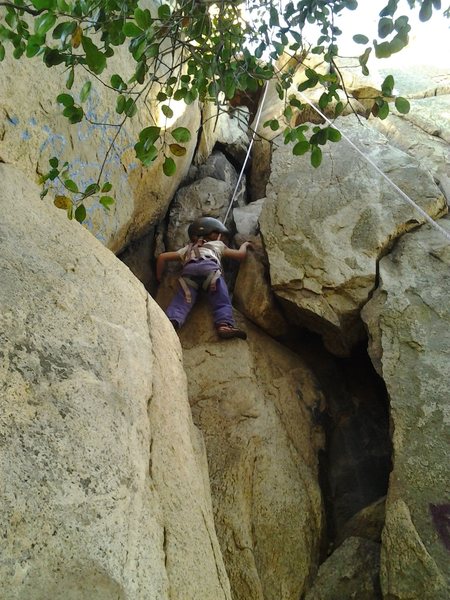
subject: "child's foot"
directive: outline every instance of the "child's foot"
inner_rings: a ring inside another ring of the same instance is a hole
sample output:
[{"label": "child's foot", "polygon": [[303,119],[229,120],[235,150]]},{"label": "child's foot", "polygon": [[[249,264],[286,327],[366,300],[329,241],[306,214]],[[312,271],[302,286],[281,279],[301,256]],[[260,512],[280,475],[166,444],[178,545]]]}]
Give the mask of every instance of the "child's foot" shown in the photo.
[{"label": "child's foot", "polygon": [[227,323],[219,323],[215,326],[219,337],[225,339],[238,338],[243,339],[247,339],[247,335],[245,331],[239,329]]}]

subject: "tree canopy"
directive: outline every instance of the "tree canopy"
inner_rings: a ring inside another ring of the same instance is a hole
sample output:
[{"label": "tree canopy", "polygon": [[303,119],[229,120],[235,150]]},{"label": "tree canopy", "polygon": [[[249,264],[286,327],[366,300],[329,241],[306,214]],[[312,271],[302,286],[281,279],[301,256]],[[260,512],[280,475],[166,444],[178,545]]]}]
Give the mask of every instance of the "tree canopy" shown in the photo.
[{"label": "tree canopy", "polygon": [[[320,55],[330,65],[326,75],[307,67],[304,80],[297,88],[299,93],[322,84],[319,106],[322,110],[333,107],[332,116],[337,118],[344,110],[346,89],[337,64],[340,37],[343,33],[336,23],[339,15],[357,8],[358,0],[288,0],[176,0],[161,4],[131,0],[0,0],[0,62],[9,51],[16,60],[40,56],[48,68],[62,65],[66,72],[65,87],[57,98],[64,116],[74,125],[86,118],[83,106],[91,91],[93,81],[86,81],[77,98],[71,91],[79,70],[88,71],[96,82],[113,90],[116,96],[115,108],[117,132],[145,106],[151,93],[167,120],[173,116],[172,100],[183,101],[189,105],[197,100],[215,103],[221,110],[238,95],[258,93],[267,81],[275,79],[278,95],[285,104],[283,123],[273,119],[264,124],[272,130],[283,132],[286,143],[292,143],[294,154],[310,153],[312,166],[319,167],[322,155],[320,147],[326,143],[339,141],[340,133],[329,124],[312,127],[291,125],[292,111],[304,107],[300,96],[291,93],[294,67],[280,68],[282,57],[294,65],[302,62],[307,54]],[[363,32],[356,32],[352,39],[362,48],[358,60],[362,74],[367,76],[369,56],[384,58],[402,50],[407,44],[411,27],[408,14],[403,14],[400,0],[385,0],[380,5],[377,39],[370,40]],[[137,158],[148,167],[161,152],[164,156],[163,169],[168,177],[175,172],[177,157],[184,155],[192,133],[185,127],[170,129],[152,122],[140,132],[134,147]],[[100,201],[107,209],[114,201],[110,195],[111,183],[102,181],[102,169],[96,183],[80,191],[74,182],[66,177],[67,163],[61,165],[58,157],[51,157],[49,171],[43,177],[44,186],[57,179],[63,183],[66,193],[56,197],[55,204],[82,222],[86,215],[84,199],[100,193]],[[394,100],[397,111],[407,113],[410,105],[405,98],[393,98],[394,78],[389,76],[383,81],[381,94],[374,99],[372,113],[383,120],[389,113],[389,99]],[[133,70],[131,78],[117,72],[104,77],[108,61],[122,45],[128,49]],[[430,19],[434,10],[448,15],[449,9],[443,11],[440,0],[405,0],[410,9],[417,9],[422,22]],[[307,24],[315,24],[318,35],[312,43],[304,38]]]}]

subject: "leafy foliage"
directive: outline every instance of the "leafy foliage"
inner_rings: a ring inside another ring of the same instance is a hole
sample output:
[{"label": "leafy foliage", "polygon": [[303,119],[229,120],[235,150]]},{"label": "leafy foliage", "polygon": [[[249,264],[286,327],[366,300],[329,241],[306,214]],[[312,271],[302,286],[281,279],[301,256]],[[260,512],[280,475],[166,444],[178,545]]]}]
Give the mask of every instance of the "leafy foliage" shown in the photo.
[{"label": "leafy foliage", "polygon": [[[84,81],[77,103],[70,91],[81,72],[89,72],[95,80],[108,87],[117,95],[115,105],[117,135],[127,120],[133,118],[141,108],[146,109],[150,91],[159,104],[166,125],[152,124],[141,131],[134,147],[137,158],[147,167],[162,153],[162,171],[169,177],[176,171],[176,159],[185,155],[191,132],[183,127],[171,128],[174,101],[182,101],[188,105],[196,101],[216,103],[220,109],[241,94],[257,94],[267,80],[276,79],[279,97],[286,103],[282,123],[274,118],[264,124],[274,132],[282,128],[285,142],[293,144],[293,152],[298,155],[310,153],[311,163],[316,168],[322,161],[321,145],[340,140],[340,133],[331,126],[309,128],[293,124],[295,113],[304,109],[301,99],[303,92],[320,85],[324,90],[318,102],[322,111],[333,109],[334,118],[341,114],[349,98],[336,63],[340,31],[335,18],[345,11],[357,9],[357,0],[289,0],[280,4],[274,0],[217,0],[174,0],[150,10],[134,0],[0,0],[3,13],[0,22],[0,62],[4,59],[8,47],[15,59],[40,57],[48,68],[63,64],[66,72],[65,90],[56,97],[63,114],[73,125],[87,118],[83,106],[91,91],[92,80]],[[407,46],[410,29],[408,15],[398,15],[399,0],[389,0],[379,13],[378,38],[371,43],[364,33],[355,33],[353,40],[364,47],[358,58],[362,73],[368,75],[368,60],[373,50],[377,58],[387,57]],[[54,204],[82,223],[86,217],[85,200],[90,196],[110,191],[110,183],[100,185],[104,163],[96,183],[81,191],[67,176],[67,163],[59,169],[57,157],[50,159],[50,170],[42,177],[43,183],[59,179],[68,193],[57,196]],[[405,113],[410,109],[407,100],[394,97],[394,79],[390,76],[383,82],[382,95],[374,99],[372,114],[384,119],[389,113],[389,101],[394,101],[398,112]],[[308,52],[322,55],[330,66],[328,74],[324,75],[306,68],[305,79],[298,87],[298,94],[290,94],[295,69]],[[104,79],[108,61],[122,45],[128,48],[134,69],[131,79],[115,73]],[[441,0],[407,0],[411,8],[418,7],[421,21],[427,21],[434,11],[441,10]],[[319,34],[315,44],[307,46],[304,35],[309,23],[319,26]],[[107,210],[114,203],[112,196],[102,195],[99,201]]]}]

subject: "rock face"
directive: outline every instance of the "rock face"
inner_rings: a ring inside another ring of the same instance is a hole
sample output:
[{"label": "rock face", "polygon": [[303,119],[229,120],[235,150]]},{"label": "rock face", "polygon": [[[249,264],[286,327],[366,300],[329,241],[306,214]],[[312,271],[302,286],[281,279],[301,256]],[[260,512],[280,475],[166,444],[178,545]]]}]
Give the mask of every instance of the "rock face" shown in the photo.
[{"label": "rock face", "polygon": [[[71,163],[69,175],[81,189],[95,182],[110,144],[118,130],[103,123],[115,123],[121,120],[114,110],[117,94],[93,80],[91,94],[84,105],[85,113],[92,123],[84,121],[71,126],[56,101],[57,95],[64,91],[65,73],[58,67],[48,69],[39,58],[20,60],[20,77],[17,77],[18,62],[7,57],[2,63],[0,71],[0,128],[0,161],[15,164],[33,181],[37,178],[37,174],[49,171],[48,159],[57,155],[61,164],[65,161]],[[133,147],[140,129],[152,123],[146,110],[139,113],[122,128],[105,163],[104,175],[113,185],[112,195],[117,199],[115,204],[108,212],[94,199],[86,201],[87,215],[86,225],[96,237],[115,252],[146,233],[150,226],[162,218],[177,188],[188,170],[196,144],[195,134],[193,135],[185,156],[177,159],[177,173],[172,177],[166,177],[161,170],[162,159],[158,158],[149,168],[144,168],[136,158]],[[200,111],[197,104],[189,106],[174,101],[172,108],[175,114],[171,127],[186,126],[193,132],[197,131],[200,123]],[[121,73],[126,80],[131,74],[128,53],[125,49],[111,59],[109,75],[104,75],[106,81],[113,72]],[[84,70],[77,74],[72,92],[77,103],[79,98],[79,93],[88,76]],[[159,110],[150,97],[148,103],[158,126]],[[33,89],[33,103],[24,101],[30,94]],[[51,206],[52,200],[49,194],[44,201]]]},{"label": "rock face", "polygon": [[[320,179],[309,162],[309,157],[294,157],[290,148],[283,146],[276,149],[273,154],[271,179],[260,220],[261,231],[269,260],[272,285],[292,320],[321,334],[327,347],[334,353],[345,355],[356,342],[365,336],[358,313],[374,288],[377,259],[397,237],[424,220],[351,146],[345,143],[325,145]],[[431,215],[436,216],[446,212],[445,200],[429,173],[420,169],[413,159],[389,145],[384,137],[370,128],[361,126],[348,116],[337,121],[337,126],[409,196]]]},{"label": "rock face", "polygon": [[181,248],[188,242],[187,231],[189,224],[198,217],[205,216],[211,216],[223,220],[225,216],[238,179],[235,169],[221,152],[214,152],[206,163],[197,170],[195,181],[179,189],[171,206],[170,213],[170,220],[167,233],[169,250],[175,250]]},{"label": "rock face", "polygon": [[216,338],[207,306],[200,305],[195,307],[181,334],[185,365],[189,383],[189,395],[195,422],[204,433],[208,456],[216,527],[235,600],[293,600],[300,597],[317,569],[323,522],[321,496],[317,478],[317,449],[322,443],[322,432],[314,425],[313,414],[321,404],[322,398],[311,373],[300,359],[248,324],[240,323],[248,330],[248,341],[236,340],[220,341]]},{"label": "rock face", "polygon": [[[447,431],[450,420],[448,397],[450,332],[449,289],[450,244],[441,234],[428,227],[404,236],[392,252],[380,262],[380,286],[362,312],[370,334],[369,352],[375,365],[384,378],[390,399],[393,436],[393,464],[386,507],[386,524],[383,532],[382,569],[382,586],[384,595],[394,600],[422,598],[443,600],[449,597],[450,587],[448,520],[450,511],[449,496],[449,464],[450,442]],[[450,221],[444,219],[439,222],[450,232]]]},{"label": "rock face", "polygon": [[305,600],[381,600],[379,577],[380,553],[380,545],[365,539],[350,536],[321,566],[313,587],[305,596]]},{"label": "rock face", "polygon": [[215,534],[202,444],[191,419],[179,344],[170,324],[131,273],[86,230],[40,202],[38,188],[24,181],[19,170],[0,164],[2,220],[0,226],[0,329],[1,349],[0,378],[2,382],[1,457],[2,500],[0,521],[2,531],[0,572],[2,600],[44,600],[63,597],[72,600],[199,600],[230,600],[229,586]]}]

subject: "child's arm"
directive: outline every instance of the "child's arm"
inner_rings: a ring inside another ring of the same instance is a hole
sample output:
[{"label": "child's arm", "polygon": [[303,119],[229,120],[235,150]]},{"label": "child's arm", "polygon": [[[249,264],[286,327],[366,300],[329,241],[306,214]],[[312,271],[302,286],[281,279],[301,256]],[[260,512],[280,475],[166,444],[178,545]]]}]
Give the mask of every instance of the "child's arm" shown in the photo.
[{"label": "child's arm", "polygon": [[163,252],[158,256],[156,264],[156,277],[157,281],[160,281],[162,277],[165,265],[167,261],[181,260],[181,255],[177,252]]},{"label": "child's arm", "polygon": [[246,241],[242,244],[238,250],[227,248],[224,250],[223,255],[225,257],[230,258],[241,261],[245,258],[247,253],[247,249],[252,246],[251,242]]}]

